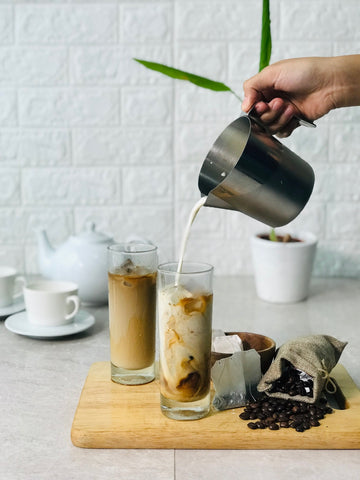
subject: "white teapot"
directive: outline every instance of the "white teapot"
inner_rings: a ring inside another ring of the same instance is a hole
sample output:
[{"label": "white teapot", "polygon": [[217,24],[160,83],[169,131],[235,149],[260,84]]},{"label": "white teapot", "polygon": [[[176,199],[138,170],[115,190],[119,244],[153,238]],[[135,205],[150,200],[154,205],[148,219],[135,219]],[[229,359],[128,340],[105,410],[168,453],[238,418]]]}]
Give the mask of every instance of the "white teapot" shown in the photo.
[{"label": "white teapot", "polygon": [[49,241],[45,230],[38,231],[38,242],[39,264],[40,271],[42,275],[48,278],[56,280],[62,280],[75,282],[79,287],[79,295],[83,303],[91,306],[99,305],[107,303],[108,299],[107,260],[107,248],[113,241],[111,238],[97,231],[93,222],[89,222],[86,227],[85,231],[76,236],[72,236],[63,244],[56,249],[52,247]]}]

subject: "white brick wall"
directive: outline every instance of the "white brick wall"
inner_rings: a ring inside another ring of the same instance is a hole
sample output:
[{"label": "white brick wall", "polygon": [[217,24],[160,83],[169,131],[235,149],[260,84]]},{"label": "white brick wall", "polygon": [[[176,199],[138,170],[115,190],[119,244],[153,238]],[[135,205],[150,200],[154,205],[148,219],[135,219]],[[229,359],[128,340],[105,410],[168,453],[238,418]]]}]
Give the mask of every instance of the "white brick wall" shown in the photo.
[{"label": "white brick wall", "polygon": [[[144,68],[131,59],[137,57],[165,63],[225,82],[241,95],[243,81],[258,70],[262,0],[44,0],[32,2],[25,0],[2,0],[0,7],[0,262],[13,264],[29,273],[37,272],[35,228],[45,226],[54,245],[64,241],[70,234],[79,232],[88,220],[94,220],[98,227],[119,241],[134,233],[147,237],[159,245],[161,261],[176,259],[182,232],[190,209],[199,196],[197,177],[204,157],[221,130],[240,114],[240,103],[230,94],[206,91],[182,82],[176,82]],[[294,222],[294,228],[312,230],[320,238],[315,272],[320,275],[360,276],[360,145],[358,139],[360,107],[333,112],[319,121],[317,130],[300,129],[284,143],[313,165],[316,175],[316,186],[308,206]],[[294,56],[346,54],[360,52],[360,4],[358,0],[271,0],[273,47],[272,61]],[[246,274],[252,271],[248,237],[265,226],[238,213],[205,208],[201,211],[194,225],[187,257],[212,262],[217,273]]]}]

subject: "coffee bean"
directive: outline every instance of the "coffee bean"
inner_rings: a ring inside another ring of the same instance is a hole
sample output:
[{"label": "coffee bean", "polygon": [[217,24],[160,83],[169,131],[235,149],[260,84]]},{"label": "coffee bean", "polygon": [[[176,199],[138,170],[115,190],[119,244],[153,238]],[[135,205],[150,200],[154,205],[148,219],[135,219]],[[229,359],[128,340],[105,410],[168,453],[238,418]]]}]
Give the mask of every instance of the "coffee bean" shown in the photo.
[{"label": "coffee bean", "polygon": [[298,394],[301,396],[306,396],[306,391],[304,386],[302,385],[298,387],[297,390]]},{"label": "coffee bean", "polygon": [[271,393],[275,392],[279,392],[287,394],[291,397],[298,395],[312,397],[313,395],[313,379],[301,379],[301,372],[293,367],[293,365],[289,362],[285,362],[283,369],[282,374],[280,378],[273,382],[270,391]]},{"label": "coffee bean", "polygon": [[266,428],[266,426],[264,422],[258,421],[257,423],[256,421],[257,428],[264,429]]},{"label": "coffee bean", "polygon": [[268,428],[272,430],[277,430],[280,428],[292,428],[296,431],[301,432],[320,425],[319,420],[323,418],[327,413],[331,413],[334,411],[323,401],[313,404],[309,404],[305,402],[301,402],[288,399],[279,399],[265,395],[256,402],[246,405],[243,412],[238,416],[243,420],[259,420],[256,422],[252,421],[248,423],[248,427],[253,430],[258,429],[263,429]]},{"label": "coffee bean", "polygon": [[271,417],[267,417],[266,419],[265,417],[264,423],[267,425],[269,425],[275,422],[275,420]]},{"label": "coffee bean", "polygon": [[269,429],[272,430],[278,430],[280,428],[278,424],[276,423],[272,423],[269,425]]},{"label": "coffee bean", "polygon": [[244,411],[245,412],[243,412],[238,416],[242,419],[245,420],[249,420],[250,418],[250,417],[249,413]]}]

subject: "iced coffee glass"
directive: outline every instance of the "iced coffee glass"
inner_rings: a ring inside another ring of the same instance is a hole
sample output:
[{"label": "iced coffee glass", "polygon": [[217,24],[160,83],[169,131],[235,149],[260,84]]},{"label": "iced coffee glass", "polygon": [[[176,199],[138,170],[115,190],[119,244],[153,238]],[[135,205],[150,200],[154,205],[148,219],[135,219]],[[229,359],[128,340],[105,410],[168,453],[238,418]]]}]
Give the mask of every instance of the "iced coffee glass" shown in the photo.
[{"label": "iced coffee glass", "polygon": [[210,365],[212,322],[212,286],[213,266],[206,264],[184,262],[182,268],[181,273],[177,273],[178,263],[161,264],[158,268],[157,303],[158,307],[159,329],[160,385],[160,404],[163,414],[170,418],[178,420],[189,420],[198,419],[206,416],[210,408]]},{"label": "iced coffee glass", "polygon": [[147,383],[153,380],[155,376],[154,362],[155,357],[156,303],[156,272],[158,260],[156,246],[145,244],[128,243],[108,246],[108,277],[109,299],[109,318],[111,365],[111,378],[114,382],[131,385]]}]

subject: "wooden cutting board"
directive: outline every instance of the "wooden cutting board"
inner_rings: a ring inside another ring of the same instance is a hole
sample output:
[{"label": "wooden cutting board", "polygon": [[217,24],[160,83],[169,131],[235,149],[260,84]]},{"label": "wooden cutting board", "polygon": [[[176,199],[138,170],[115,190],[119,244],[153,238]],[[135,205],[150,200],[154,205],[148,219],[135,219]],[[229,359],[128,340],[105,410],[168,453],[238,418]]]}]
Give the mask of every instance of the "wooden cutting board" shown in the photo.
[{"label": "wooden cutting board", "polygon": [[86,448],[144,448],[200,449],[360,449],[360,392],[343,366],[337,365],[332,372],[347,400],[346,410],[336,410],[321,421],[321,425],[301,433],[292,429],[268,430],[250,430],[247,426],[247,422],[239,419],[242,408],[219,412],[214,410],[205,418],[194,421],[178,421],[169,419],[161,413],[159,405],[159,388],[158,381],[139,386],[126,386],[113,383],[110,379],[110,362],[99,362],[92,365],[85,383],[74,418],[71,433],[72,442],[76,446]]}]

